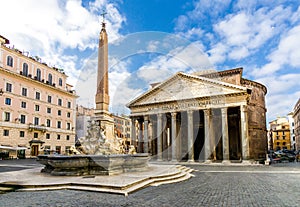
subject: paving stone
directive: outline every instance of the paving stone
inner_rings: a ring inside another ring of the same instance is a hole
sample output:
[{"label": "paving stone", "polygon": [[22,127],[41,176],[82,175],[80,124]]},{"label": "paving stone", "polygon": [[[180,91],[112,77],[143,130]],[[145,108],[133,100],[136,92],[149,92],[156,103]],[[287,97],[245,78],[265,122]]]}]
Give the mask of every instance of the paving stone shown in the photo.
[{"label": "paving stone", "polygon": [[153,207],[162,206],[166,207],[199,206],[284,206],[299,206],[300,200],[300,163],[285,163],[280,165],[262,166],[217,166],[187,165],[198,171],[192,173],[196,176],[188,180],[179,183],[162,185],[155,187],[149,187],[133,193],[126,197],[121,195],[91,192],[66,190],[31,192],[11,192],[0,195],[0,206],[56,206],[64,206],[68,207],[81,206],[118,206],[122,207],[131,206]]}]

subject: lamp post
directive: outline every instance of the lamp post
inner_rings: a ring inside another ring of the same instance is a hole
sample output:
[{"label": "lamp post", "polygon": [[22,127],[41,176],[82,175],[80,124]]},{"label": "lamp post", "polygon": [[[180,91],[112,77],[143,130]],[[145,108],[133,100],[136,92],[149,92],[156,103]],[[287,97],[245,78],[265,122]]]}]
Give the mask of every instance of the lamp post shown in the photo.
[{"label": "lamp post", "polygon": [[270,141],[270,151],[273,150],[273,132],[271,128],[269,133]]}]

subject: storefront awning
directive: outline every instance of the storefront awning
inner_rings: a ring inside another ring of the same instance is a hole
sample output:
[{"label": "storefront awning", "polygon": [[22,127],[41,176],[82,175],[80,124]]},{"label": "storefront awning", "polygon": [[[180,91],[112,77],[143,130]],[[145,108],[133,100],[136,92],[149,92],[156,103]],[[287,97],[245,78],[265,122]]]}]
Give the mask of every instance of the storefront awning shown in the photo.
[{"label": "storefront awning", "polygon": [[30,141],[29,142],[31,146],[33,143],[42,144],[46,142],[43,141],[34,139]]},{"label": "storefront awning", "polygon": [[25,150],[28,148],[24,147],[18,147],[6,146],[0,145],[0,149],[9,150],[15,150],[13,151],[18,150]]}]

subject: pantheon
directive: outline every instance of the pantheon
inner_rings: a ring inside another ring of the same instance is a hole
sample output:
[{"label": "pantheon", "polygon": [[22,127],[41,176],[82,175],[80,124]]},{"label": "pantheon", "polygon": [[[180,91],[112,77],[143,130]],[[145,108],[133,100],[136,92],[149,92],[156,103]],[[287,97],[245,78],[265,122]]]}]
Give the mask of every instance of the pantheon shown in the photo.
[{"label": "pantheon", "polygon": [[243,78],[243,68],[237,68],[216,72],[197,72],[190,74],[179,72],[167,79],[159,83],[152,84],[152,88],[128,103],[127,105],[131,112],[130,116],[132,121],[132,125],[131,144],[135,145],[138,152],[143,152],[150,153],[153,157],[159,161],[163,160],[167,161],[181,161],[185,160],[191,162],[197,161],[202,162],[225,162],[237,161],[248,162],[265,158],[267,147],[266,114],[265,99],[267,91],[266,87],[260,83]]}]

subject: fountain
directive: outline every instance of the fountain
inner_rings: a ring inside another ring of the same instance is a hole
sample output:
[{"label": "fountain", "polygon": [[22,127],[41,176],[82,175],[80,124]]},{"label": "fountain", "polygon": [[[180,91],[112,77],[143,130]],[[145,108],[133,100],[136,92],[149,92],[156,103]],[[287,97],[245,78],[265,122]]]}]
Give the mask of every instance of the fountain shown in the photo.
[{"label": "fountain", "polygon": [[124,148],[121,144],[119,139],[114,133],[114,122],[108,110],[109,106],[109,101],[108,54],[108,39],[105,27],[105,23],[103,18],[101,31],[99,37],[98,58],[97,87],[95,99],[96,108],[95,115],[89,125],[87,134],[88,135],[79,139],[80,145],[75,151],[77,155],[67,156],[39,155],[37,161],[45,165],[45,166],[42,172],[50,173],[52,175],[111,175],[131,171],[139,171],[147,169],[149,157],[147,153],[143,153],[137,154],[132,146],[127,154],[124,153]]},{"label": "fountain", "polygon": [[105,135],[105,129],[101,129],[98,123],[94,120],[89,122],[87,136],[79,138],[80,145],[73,150],[73,155],[69,156],[59,155],[38,155],[37,161],[45,166],[41,171],[53,175],[68,175],[72,176],[77,175],[110,175],[119,174],[125,172],[142,171],[147,169],[149,157],[147,153],[136,153],[135,150],[130,150],[126,155],[124,146],[121,143],[120,138],[116,137],[113,139],[107,139]]}]

